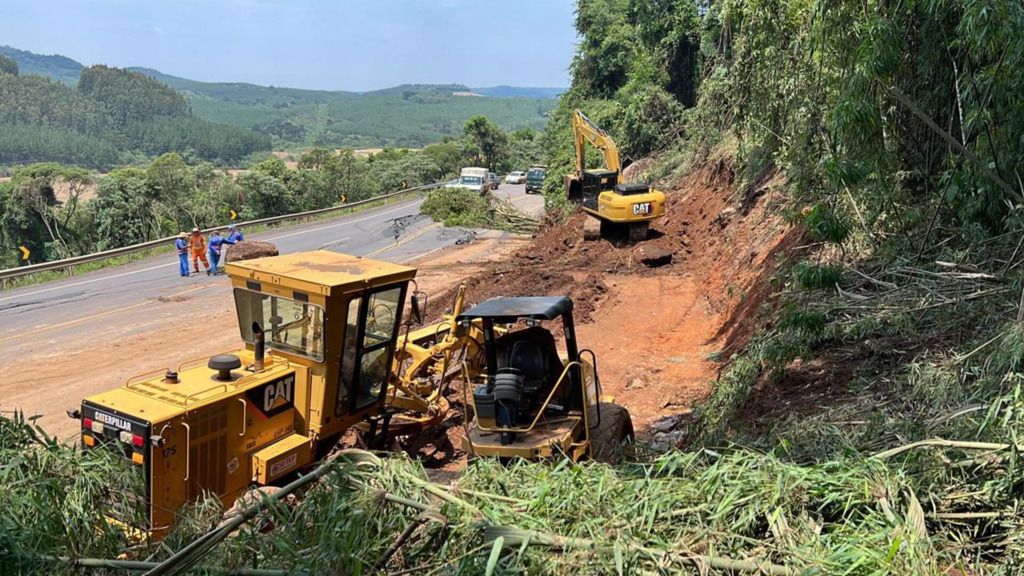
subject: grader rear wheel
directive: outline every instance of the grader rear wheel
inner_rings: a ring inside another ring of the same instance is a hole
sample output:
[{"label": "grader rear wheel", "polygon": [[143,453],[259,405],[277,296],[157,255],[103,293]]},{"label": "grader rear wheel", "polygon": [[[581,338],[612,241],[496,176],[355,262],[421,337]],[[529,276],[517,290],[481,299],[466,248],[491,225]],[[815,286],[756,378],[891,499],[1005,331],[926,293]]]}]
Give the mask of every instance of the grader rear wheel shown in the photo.
[{"label": "grader rear wheel", "polygon": [[[611,403],[600,403],[600,423],[591,433],[591,457],[596,460],[604,460],[611,456],[618,447],[628,440],[632,440],[634,436],[634,431],[630,415],[624,407]],[[595,421],[598,415],[596,410],[591,410],[589,416],[591,422]]]}]

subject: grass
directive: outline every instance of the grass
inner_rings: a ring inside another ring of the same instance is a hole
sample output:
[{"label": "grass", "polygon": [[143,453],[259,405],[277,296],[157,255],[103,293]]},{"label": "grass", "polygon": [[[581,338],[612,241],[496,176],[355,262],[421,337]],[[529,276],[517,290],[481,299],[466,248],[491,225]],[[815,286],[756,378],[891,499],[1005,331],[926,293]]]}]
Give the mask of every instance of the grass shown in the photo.
[{"label": "grass", "polygon": [[[39,272],[19,277],[0,280],[0,292],[64,279],[94,271],[124,265],[138,260],[169,253],[176,252],[173,244],[169,242],[166,246],[160,246],[123,256],[113,257],[60,269]],[[316,215],[305,218],[300,222],[292,222],[285,226],[290,226],[333,218],[346,214],[350,214],[400,201],[406,201],[411,196],[404,196],[379,200],[356,207],[347,211]],[[248,226],[243,221],[238,224],[244,227],[247,235],[284,227],[279,225]]]},{"label": "grass", "polygon": [[[957,563],[944,555],[945,537],[934,525],[936,503],[900,467],[885,459],[856,455],[808,466],[796,465],[774,453],[762,453],[739,447],[655,455],[638,446],[619,453],[617,463],[501,463],[488,459],[477,460],[452,487],[429,483],[420,465],[401,456],[382,458],[354,450],[325,465],[323,478],[299,492],[301,505],[271,504],[238,532],[212,546],[221,507],[209,500],[185,512],[178,530],[160,545],[146,545],[132,554],[153,562],[165,561],[192,543],[205,542],[207,549],[189,558],[209,568],[248,567],[308,574],[334,573],[363,574],[409,570],[421,574],[633,574],[679,573],[698,567],[711,567],[736,573],[905,574],[937,573]],[[129,546],[116,532],[86,529],[106,511],[83,504],[105,501],[113,486],[132,480],[121,464],[99,450],[85,452],[55,443],[18,418],[0,420],[0,500],[8,507],[0,531],[0,557],[12,574],[71,573],[71,565],[48,558],[115,557]],[[97,482],[100,477],[112,477],[115,482]]]}]

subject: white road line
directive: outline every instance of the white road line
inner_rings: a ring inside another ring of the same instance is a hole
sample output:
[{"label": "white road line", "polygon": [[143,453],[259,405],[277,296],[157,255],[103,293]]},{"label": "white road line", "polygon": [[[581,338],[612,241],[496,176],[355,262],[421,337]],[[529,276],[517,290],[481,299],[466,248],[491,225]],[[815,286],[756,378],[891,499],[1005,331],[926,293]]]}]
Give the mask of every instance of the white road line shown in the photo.
[{"label": "white road line", "polygon": [[[71,284],[60,285],[23,294],[19,294],[0,298],[0,302],[17,298],[23,298],[49,292],[60,289],[69,288],[105,280],[108,280],[167,267],[178,264],[175,262],[132,271],[110,276],[104,276]],[[302,234],[364,221],[372,218],[408,208],[410,205],[404,205],[388,211],[382,212],[356,220],[349,220],[339,223],[309,230],[305,230],[267,239],[268,240],[276,240]]]},{"label": "white road line", "polygon": [[360,222],[408,208],[412,205],[404,205],[384,212],[380,212],[366,217],[354,220],[349,220],[339,223],[291,233],[266,239],[264,240],[278,240],[298,235],[336,227]]},{"label": "white road line", "polygon": [[351,240],[351,237],[346,237],[338,240],[325,243],[320,246],[318,250],[323,250],[329,247],[333,247],[338,245],[346,241]]},{"label": "white road line", "polygon": [[60,289],[73,287],[105,280],[112,279],[171,266],[177,264],[177,262],[173,262],[138,270],[132,271],[110,276],[105,276],[75,283],[57,286],[36,291],[24,294],[21,294],[0,298],[0,302],[11,299],[27,297]]}]

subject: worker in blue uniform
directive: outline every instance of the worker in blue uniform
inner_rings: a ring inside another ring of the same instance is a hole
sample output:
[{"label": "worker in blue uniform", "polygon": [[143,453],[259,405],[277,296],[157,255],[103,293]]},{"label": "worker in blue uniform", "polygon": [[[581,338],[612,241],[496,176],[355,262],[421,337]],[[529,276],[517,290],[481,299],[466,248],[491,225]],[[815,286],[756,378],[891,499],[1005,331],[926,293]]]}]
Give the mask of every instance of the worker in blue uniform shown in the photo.
[{"label": "worker in blue uniform", "polygon": [[175,243],[178,252],[180,264],[179,269],[180,275],[183,277],[189,277],[188,255],[189,249],[188,235],[182,231],[178,236]]},{"label": "worker in blue uniform", "polygon": [[231,243],[235,243],[239,242],[244,241],[244,236],[240,228],[239,228],[234,224],[230,224],[229,227],[230,233],[229,231],[228,239]]},{"label": "worker in blue uniform", "polygon": [[218,266],[222,250],[224,244],[234,244],[235,242],[225,237],[220,236],[219,231],[213,231],[209,240],[208,247],[209,245],[210,269],[213,275],[218,275],[220,271]]}]

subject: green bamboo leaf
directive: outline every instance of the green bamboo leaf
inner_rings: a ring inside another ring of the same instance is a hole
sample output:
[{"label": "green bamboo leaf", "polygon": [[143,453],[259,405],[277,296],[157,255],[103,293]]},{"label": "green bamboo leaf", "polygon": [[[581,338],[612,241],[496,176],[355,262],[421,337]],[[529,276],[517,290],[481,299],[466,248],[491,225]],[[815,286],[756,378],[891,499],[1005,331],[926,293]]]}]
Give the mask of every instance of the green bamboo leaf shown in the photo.
[{"label": "green bamboo leaf", "polygon": [[501,552],[504,542],[504,536],[498,536],[492,545],[486,566],[485,572],[485,576],[493,576],[495,570],[500,557]]}]

